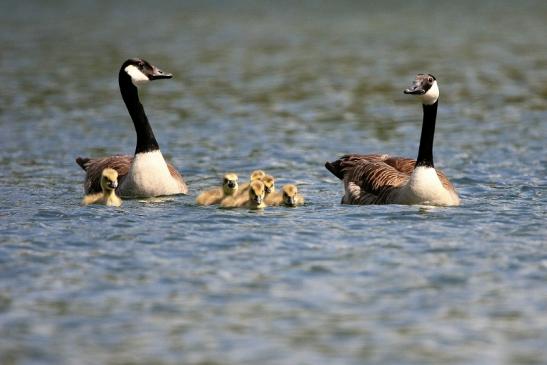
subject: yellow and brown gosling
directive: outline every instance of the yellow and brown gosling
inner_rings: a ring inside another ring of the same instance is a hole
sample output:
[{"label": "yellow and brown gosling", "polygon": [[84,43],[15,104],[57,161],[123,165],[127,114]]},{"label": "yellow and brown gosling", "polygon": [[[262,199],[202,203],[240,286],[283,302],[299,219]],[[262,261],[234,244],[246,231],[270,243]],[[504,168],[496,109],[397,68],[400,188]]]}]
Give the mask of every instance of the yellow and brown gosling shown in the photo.
[{"label": "yellow and brown gosling", "polygon": [[304,197],[298,193],[298,190],[296,186],[292,184],[287,184],[282,187],[282,191],[274,193],[267,197],[265,201],[266,205],[275,206],[283,205],[289,207],[293,207],[304,204]]},{"label": "yellow and brown gosling", "polygon": [[115,191],[118,185],[118,175],[117,171],[111,168],[106,168],[102,171],[100,183],[102,191],[103,192],[92,194],[87,195],[83,198],[82,205],[96,204],[100,204],[110,206],[114,206],[119,207],[122,203],[121,199],[117,196]]},{"label": "yellow and brown gosling", "polygon": [[238,195],[240,195],[246,197],[250,184],[250,182],[257,180],[262,180],[266,175],[266,173],[262,170],[254,170],[251,174],[249,183],[245,183],[241,185],[238,191]]},{"label": "yellow and brown gosling", "polygon": [[256,180],[250,183],[247,196],[229,197],[223,200],[220,207],[227,208],[232,208],[241,207],[254,210],[257,209],[262,209],[266,207],[266,205],[264,202],[265,192],[265,188],[263,182]]},{"label": "yellow and brown gosling", "polygon": [[274,177],[270,175],[266,175],[266,176],[261,179],[261,180],[264,184],[265,188],[265,196],[266,198],[271,194],[275,192],[275,181]]},{"label": "yellow and brown gosling", "polygon": [[237,174],[233,173],[228,173],[224,175],[221,188],[219,187],[202,192],[196,199],[197,204],[208,206],[206,205],[220,204],[222,200],[228,197],[236,195],[239,187]]}]

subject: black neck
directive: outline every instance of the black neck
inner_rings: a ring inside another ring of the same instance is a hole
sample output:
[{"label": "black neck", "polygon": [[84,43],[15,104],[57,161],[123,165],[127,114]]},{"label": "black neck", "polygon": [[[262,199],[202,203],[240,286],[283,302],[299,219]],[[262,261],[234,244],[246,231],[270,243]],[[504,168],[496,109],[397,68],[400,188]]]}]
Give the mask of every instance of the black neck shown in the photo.
[{"label": "black neck", "polygon": [[415,167],[421,166],[430,167],[434,167],[433,158],[433,146],[435,127],[438,103],[438,99],[433,105],[427,105],[423,104],[423,121],[418,155]]},{"label": "black neck", "polygon": [[159,150],[159,146],[156,140],[153,132],[138,96],[138,91],[136,87],[132,82],[130,76],[122,69],[119,74],[119,83],[121,94],[130,115],[132,119],[137,136],[137,141],[135,154],[145,152]]}]

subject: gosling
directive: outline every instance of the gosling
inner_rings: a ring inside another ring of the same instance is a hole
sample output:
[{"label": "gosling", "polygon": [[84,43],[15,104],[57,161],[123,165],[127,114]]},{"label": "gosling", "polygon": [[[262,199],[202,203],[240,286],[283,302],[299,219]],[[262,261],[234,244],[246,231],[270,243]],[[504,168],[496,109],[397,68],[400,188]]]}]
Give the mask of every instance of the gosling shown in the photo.
[{"label": "gosling", "polygon": [[272,206],[276,206],[283,205],[289,207],[294,207],[304,204],[304,197],[298,193],[298,190],[296,186],[292,184],[287,184],[282,187],[282,191],[274,193],[265,198],[265,204]]},{"label": "gosling", "polygon": [[275,181],[274,177],[270,175],[265,175],[261,180],[263,183],[265,187],[265,198],[266,198],[271,194],[275,192]]},{"label": "gosling", "polygon": [[247,197],[243,196],[235,197],[233,196],[223,200],[220,207],[227,208],[233,208],[240,207],[255,210],[266,208],[266,204],[264,203],[265,191],[264,183],[258,180],[255,180],[250,183]]},{"label": "gosling", "polygon": [[239,187],[237,174],[233,173],[228,173],[223,176],[222,188],[219,187],[202,192],[196,199],[197,204],[206,206],[216,204],[220,204],[222,200],[227,197],[236,195]]},{"label": "gosling", "polygon": [[249,183],[245,183],[241,185],[238,194],[239,195],[246,197],[251,182],[257,180],[262,180],[266,175],[266,173],[262,170],[254,170],[251,174]]},{"label": "gosling", "polygon": [[118,175],[117,171],[111,168],[104,168],[101,175],[100,185],[103,192],[86,195],[83,199],[82,203],[83,205],[98,204],[102,204],[102,205],[119,207],[122,203],[121,199],[117,196],[115,190],[118,185]]}]

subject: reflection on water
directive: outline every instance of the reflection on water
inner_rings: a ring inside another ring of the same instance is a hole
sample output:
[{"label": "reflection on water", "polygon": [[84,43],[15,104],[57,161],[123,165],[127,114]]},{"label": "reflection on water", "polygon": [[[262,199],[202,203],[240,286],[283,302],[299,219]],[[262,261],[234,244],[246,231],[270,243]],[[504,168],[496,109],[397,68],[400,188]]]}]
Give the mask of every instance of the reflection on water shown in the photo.
[{"label": "reflection on water", "polygon": [[[1,44],[0,133],[0,363],[45,363],[332,364],[544,363],[547,279],[545,213],[547,114],[547,56],[544,39],[547,8],[542,0],[518,4],[508,1],[448,3],[391,1],[374,4],[352,2],[254,3],[255,2],[116,3],[4,3],[0,15]],[[421,106],[401,92],[418,72],[430,72],[438,77],[441,95],[435,145],[436,164],[451,178],[462,196],[463,206],[454,209],[398,206],[340,206],[342,186],[322,165],[345,152],[380,152],[415,157],[420,133]],[[133,152],[135,136],[117,87],[117,69],[125,58],[139,56],[174,74],[174,79],[150,84],[140,94],[165,156],[184,172],[192,195],[148,200],[127,200],[119,210],[80,206],[83,175],[73,158]],[[223,172],[234,171],[244,176],[261,167],[276,177],[279,185],[295,181],[306,198],[306,206],[295,209],[271,208],[260,214],[194,206],[197,192],[216,183]]]}]

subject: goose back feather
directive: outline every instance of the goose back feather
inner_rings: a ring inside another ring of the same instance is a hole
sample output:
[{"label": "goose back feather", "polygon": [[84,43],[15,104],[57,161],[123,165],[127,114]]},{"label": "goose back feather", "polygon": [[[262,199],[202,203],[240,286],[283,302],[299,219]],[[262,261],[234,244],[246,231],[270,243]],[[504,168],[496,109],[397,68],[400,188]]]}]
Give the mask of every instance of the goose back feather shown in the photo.
[{"label": "goose back feather", "polygon": [[[412,174],[415,168],[416,160],[402,157],[377,154],[364,155],[356,154],[344,155],[339,159],[333,162],[328,162],[324,165],[328,170],[344,182],[345,193],[342,199],[342,204],[387,204],[392,202],[399,193],[402,187],[406,185]],[[435,170],[442,185],[446,190],[451,191],[455,189],[444,174],[440,170]]]}]

